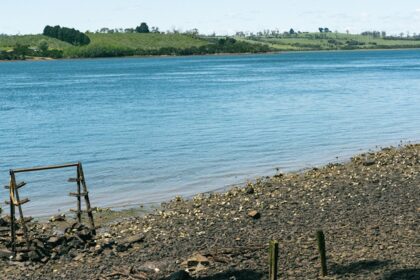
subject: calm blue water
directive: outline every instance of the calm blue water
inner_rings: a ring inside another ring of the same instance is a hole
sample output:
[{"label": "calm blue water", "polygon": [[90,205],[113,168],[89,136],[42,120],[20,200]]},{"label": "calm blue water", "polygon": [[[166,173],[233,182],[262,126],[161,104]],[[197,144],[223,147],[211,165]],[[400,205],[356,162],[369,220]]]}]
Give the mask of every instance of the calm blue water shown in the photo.
[{"label": "calm blue water", "polygon": [[[397,145],[402,141],[416,141],[420,139],[420,50],[397,51],[285,53],[272,55],[188,57],[176,58],[134,58],[0,63],[0,183],[8,183],[8,169],[76,161],[82,161],[94,206],[135,205],[165,200],[179,194],[186,196],[241,182],[262,175],[273,175],[278,167],[282,171],[296,170],[338,160],[344,161],[354,153],[380,146]],[[24,206],[27,214],[42,215],[67,210],[75,205],[75,199],[66,195],[76,187],[65,180],[73,175],[73,170],[18,175],[18,180],[29,182],[21,191],[21,197],[30,197],[32,201]],[[8,197],[2,189],[0,193],[1,202]]]}]

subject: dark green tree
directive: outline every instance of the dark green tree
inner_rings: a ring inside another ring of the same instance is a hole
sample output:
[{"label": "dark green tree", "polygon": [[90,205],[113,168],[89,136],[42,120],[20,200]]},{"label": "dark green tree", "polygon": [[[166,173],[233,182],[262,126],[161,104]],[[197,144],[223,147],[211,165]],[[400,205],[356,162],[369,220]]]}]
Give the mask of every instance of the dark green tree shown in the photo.
[{"label": "dark green tree", "polygon": [[41,53],[43,54],[47,53],[49,46],[47,41],[43,39],[44,40],[40,40],[38,44],[38,48]]},{"label": "dark green tree", "polygon": [[137,31],[135,32],[142,33],[148,33],[150,32],[149,29],[148,25],[144,22],[142,22],[139,27],[138,25],[135,30]]},{"label": "dark green tree", "polygon": [[291,28],[289,32],[290,35],[291,33],[291,35],[295,34],[295,32],[293,28]]},{"label": "dark green tree", "polygon": [[52,27],[47,25],[44,29],[43,34],[43,35],[61,40],[69,43],[75,45],[86,45],[90,43],[90,41],[89,37],[85,34],[73,28],[61,27],[59,25]]}]

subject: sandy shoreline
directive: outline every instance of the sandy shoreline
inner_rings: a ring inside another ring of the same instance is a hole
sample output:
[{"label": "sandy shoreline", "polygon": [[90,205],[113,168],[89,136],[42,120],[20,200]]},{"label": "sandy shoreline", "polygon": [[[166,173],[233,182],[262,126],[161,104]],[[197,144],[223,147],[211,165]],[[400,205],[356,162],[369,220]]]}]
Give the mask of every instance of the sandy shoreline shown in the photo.
[{"label": "sandy shoreline", "polygon": [[[177,271],[189,269],[189,276],[181,279],[267,279],[267,245],[270,240],[278,240],[280,244],[280,260],[279,273],[280,279],[318,279],[320,270],[314,233],[317,229],[323,229],[326,235],[329,279],[420,279],[420,257],[418,253],[418,236],[420,209],[420,145],[408,145],[398,148],[386,148],[374,153],[368,153],[355,156],[347,163],[336,163],[298,173],[278,174],[272,177],[265,177],[243,187],[236,187],[222,193],[200,194],[191,199],[176,198],[163,204],[161,208],[145,215],[140,209],[120,212],[102,211],[94,214],[101,226],[97,236],[79,248],[71,248],[68,252],[54,253],[65,245],[60,245],[47,252],[42,261],[11,262],[6,259],[0,261],[0,272],[12,279],[43,279],[162,279]],[[38,238],[48,244],[53,232],[64,225],[59,222],[35,225],[36,229],[45,228]],[[204,260],[201,267],[190,261],[194,258]]]}]

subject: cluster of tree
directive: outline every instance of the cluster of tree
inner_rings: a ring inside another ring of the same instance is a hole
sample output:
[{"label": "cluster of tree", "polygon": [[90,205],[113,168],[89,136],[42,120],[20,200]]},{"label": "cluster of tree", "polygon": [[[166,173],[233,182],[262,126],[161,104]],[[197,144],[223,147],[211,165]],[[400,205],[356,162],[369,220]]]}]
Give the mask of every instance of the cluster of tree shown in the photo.
[{"label": "cluster of tree", "polygon": [[142,22],[140,25],[134,28],[124,28],[126,29],[120,28],[115,28],[115,29],[104,27],[96,31],[96,33],[106,33],[110,34],[115,33],[160,33],[159,28],[157,27],[152,27],[150,30],[149,27],[146,22]]},{"label": "cluster of tree", "polygon": [[394,40],[419,40],[420,38],[420,34],[415,34],[417,33],[410,34],[410,32],[405,33],[401,32],[399,35],[395,35],[387,36],[383,39]]},{"label": "cluster of tree", "polygon": [[143,21],[140,25],[135,28],[135,31],[138,33],[150,33],[148,25],[144,22]]},{"label": "cluster of tree", "polygon": [[[322,28],[321,27],[318,29],[321,34],[316,35],[315,33],[311,33],[306,31],[301,31],[299,30],[297,31],[293,28],[287,31],[283,31],[283,32],[277,29],[273,30],[266,29],[266,30],[255,32],[257,33],[250,32],[246,32],[240,31],[235,34],[236,36],[241,37],[256,38],[260,37],[283,38],[288,38],[299,37],[301,36],[298,36],[303,34],[307,36],[311,36],[316,39],[323,39],[327,38],[327,33],[332,33],[332,32],[328,27]],[[334,32],[338,33],[338,30]],[[313,37],[314,35],[317,37]]]},{"label": "cluster of tree", "polygon": [[[95,33],[105,33],[109,34],[120,33],[136,33],[137,31],[136,32],[137,27],[135,28],[111,28],[103,27],[103,28],[96,30]],[[158,27],[152,26],[149,31],[151,33],[163,33],[165,32],[161,32]],[[139,26],[138,26],[139,28],[141,27]],[[88,31],[87,33],[89,33]]]},{"label": "cluster of tree", "polygon": [[73,45],[87,45],[91,42],[90,41],[89,37],[85,34],[73,28],[61,27],[59,25],[55,26],[51,26],[47,25],[44,29],[43,31],[43,35],[61,40],[69,43]]},{"label": "cluster of tree", "polygon": [[182,48],[177,48],[169,47],[157,49],[131,49],[119,47],[99,46],[94,46],[68,50],[67,55],[71,57],[85,57],[89,58],[98,57],[108,57],[131,56],[137,55],[142,56],[169,55],[198,55],[224,53],[262,53],[271,51],[269,46],[262,44],[253,44],[241,41],[238,41],[233,38],[228,37],[226,38],[214,38],[210,40],[210,43],[199,47]]},{"label": "cluster of tree", "polygon": [[[164,31],[160,31],[159,27],[152,26],[150,29],[147,23],[141,23],[140,25],[135,28],[110,28],[104,27],[95,31],[95,33],[104,33],[108,34],[119,33],[146,33],[167,34],[181,34],[193,36],[199,36],[200,34],[198,29],[197,28],[189,29],[191,30],[182,31],[175,28],[171,30]],[[87,33],[91,33],[88,30]],[[215,36],[215,34],[212,35]]]},{"label": "cluster of tree", "polygon": [[41,40],[36,47],[31,47],[28,45],[16,44],[12,49],[12,50],[0,52],[0,60],[24,60],[28,57],[40,57],[63,58],[63,51],[59,50],[49,50],[48,44],[45,40]]},{"label": "cluster of tree", "polygon": [[362,32],[361,35],[368,36],[375,38],[382,38],[380,37],[384,38],[386,37],[386,33],[385,31],[379,32],[381,31],[364,31],[366,32]]},{"label": "cluster of tree", "polygon": [[318,29],[320,33],[331,33],[332,32],[329,28],[325,27],[324,28],[320,27]]}]

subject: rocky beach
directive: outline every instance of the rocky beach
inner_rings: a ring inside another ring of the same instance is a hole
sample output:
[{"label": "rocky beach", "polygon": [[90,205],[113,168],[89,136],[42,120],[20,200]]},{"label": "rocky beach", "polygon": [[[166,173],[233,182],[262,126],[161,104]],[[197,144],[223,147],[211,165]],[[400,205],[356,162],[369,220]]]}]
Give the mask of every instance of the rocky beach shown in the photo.
[{"label": "rocky beach", "polygon": [[[198,279],[205,280],[228,279],[268,279],[268,243],[272,240],[279,241],[279,279],[420,279],[420,144],[386,148],[379,151],[361,154],[344,163],[336,163],[309,170],[266,177],[223,192],[200,194],[190,199],[178,197],[145,214],[141,209],[117,212],[105,209],[96,209],[94,216],[99,226],[96,236],[83,224],[73,223],[72,217],[56,217],[49,222],[32,222],[29,229],[33,239],[30,252],[19,253],[13,258],[8,250],[8,217],[3,215],[1,219],[0,259],[0,279]],[[325,233],[327,252],[328,276],[320,277],[320,265],[315,234],[321,228]]]}]

